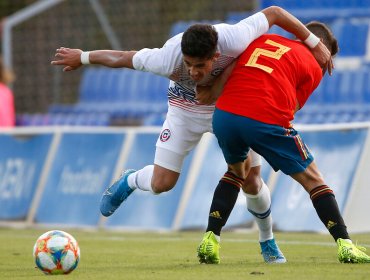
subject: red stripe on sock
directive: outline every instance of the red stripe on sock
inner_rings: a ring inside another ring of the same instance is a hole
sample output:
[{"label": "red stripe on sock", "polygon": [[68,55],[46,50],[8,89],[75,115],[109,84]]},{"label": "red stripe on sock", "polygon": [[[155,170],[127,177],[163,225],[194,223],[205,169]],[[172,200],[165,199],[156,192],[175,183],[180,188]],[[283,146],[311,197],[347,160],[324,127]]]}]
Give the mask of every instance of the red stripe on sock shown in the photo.
[{"label": "red stripe on sock", "polygon": [[333,192],[328,186],[324,185],[324,186],[317,187],[310,192],[310,196],[311,200],[317,199],[317,198],[327,194],[333,194]]},{"label": "red stripe on sock", "polygon": [[227,172],[222,178],[221,180],[225,181],[238,187],[241,188],[243,184],[244,180],[238,177],[231,173]]},{"label": "red stripe on sock", "polygon": [[232,178],[237,181],[243,182],[245,180],[237,176],[230,172],[226,172],[224,176]]}]

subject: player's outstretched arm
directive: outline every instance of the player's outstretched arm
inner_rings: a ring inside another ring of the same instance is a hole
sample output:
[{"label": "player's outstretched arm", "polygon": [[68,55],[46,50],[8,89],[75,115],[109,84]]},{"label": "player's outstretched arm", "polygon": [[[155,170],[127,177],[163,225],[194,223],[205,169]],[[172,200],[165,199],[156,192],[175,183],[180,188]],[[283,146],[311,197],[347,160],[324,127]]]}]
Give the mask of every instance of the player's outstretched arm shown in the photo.
[{"label": "player's outstretched arm", "polygon": [[84,64],[96,64],[113,68],[129,68],[134,69],[133,66],[132,59],[136,51],[126,51],[104,50],[97,50],[88,52],[84,52],[79,49],[73,49],[62,47],[57,49],[55,55],[55,60],[51,61],[51,65],[59,65],[64,66],[63,71],[71,71],[77,69]]},{"label": "player's outstretched arm", "polygon": [[277,25],[287,31],[295,35],[299,39],[304,42],[307,46],[311,48],[313,54],[319,65],[331,75],[333,66],[333,64],[330,51],[326,47],[320,40],[320,39],[310,32],[305,25],[301,22],[294,16],[285,10],[279,7],[275,6],[271,6],[261,11],[265,14],[271,28],[272,25]]}]

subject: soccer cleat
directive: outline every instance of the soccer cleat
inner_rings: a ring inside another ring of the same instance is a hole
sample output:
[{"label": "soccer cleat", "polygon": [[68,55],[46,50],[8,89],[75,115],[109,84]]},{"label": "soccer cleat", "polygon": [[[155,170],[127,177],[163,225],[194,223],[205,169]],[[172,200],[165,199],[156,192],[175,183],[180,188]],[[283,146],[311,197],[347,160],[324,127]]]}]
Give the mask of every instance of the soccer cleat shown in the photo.
[{"label": "soccer cleat", "polygon": [[363,247],[355,245],[349,241],[344,239],[339,238],[337,241],[338,249],[338,258],[341,263],[370,263],[370,256],[369,256],[363,252],[367,250]]},{"label": "soccer cleat", "polygon": [[103,216],[107,217],[113,214],[115,211],[121,204],[134,190],[129,187],[127,180],[128,176],[136,170],[129,169],[124,171],[120,177],[110,186],[104,191],[100,204],[100,210]]},{"label": "soccer cleat", "polygon": [[263,242],[260,242],[261,252],[265,262],[268,263],[286,263],[287,261],[282,252],[281,252],[274,239],[273,239],[268,240]]},{"label": "soccer cleat", "polygon": [[212,231],[209,231],[204,234],[202,242],[200,244],[197,249],[197,253],[199,261],[199,263],[212,264],[218,264],[220,263],[219,250],[220,246],[218,241],[215,235]]}]

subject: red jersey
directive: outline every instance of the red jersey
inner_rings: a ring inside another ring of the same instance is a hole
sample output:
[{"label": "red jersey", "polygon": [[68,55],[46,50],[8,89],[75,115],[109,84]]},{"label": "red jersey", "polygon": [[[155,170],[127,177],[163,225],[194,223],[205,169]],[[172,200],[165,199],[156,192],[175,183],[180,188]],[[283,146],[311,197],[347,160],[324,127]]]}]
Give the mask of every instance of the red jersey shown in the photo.
[{"label": "red jersey", "polygon": [[242,53],[237,62],[233,71],[225,85],[224,89],[216,104],[216,108],[232,113],[250,118],[265,123],[279,125],[285,127],[291,127],[290,123],[294,118],[294,114],[297,104],[301,109],[310,95],[319,84],[322,78],[322,70],[310,51],[302,42],[288,39],[277,35],[268,34],[260,37],[250,44],[246,50]]}]

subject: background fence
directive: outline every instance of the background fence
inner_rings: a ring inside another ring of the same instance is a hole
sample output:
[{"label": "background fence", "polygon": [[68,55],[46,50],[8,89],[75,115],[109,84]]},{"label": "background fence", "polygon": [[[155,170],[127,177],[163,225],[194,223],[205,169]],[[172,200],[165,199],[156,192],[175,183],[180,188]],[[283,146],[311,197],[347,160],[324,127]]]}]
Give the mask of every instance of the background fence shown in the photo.
[{"label": "background fence", "polygon": [[[150,0],[62,0],[51,6],[46,10],[16,24],[11,30],[12,36],[12,66],[17,78],[13,86],[16,102],[16,109],[18,113],[46,113],[50,105],[54,103],[70,104],[76,102],[78,98],[78,91],[82,70],[67,74],[61,72],[61,68],[49,66],[57,47],[63,46],[87,50],[102,49],[122,49],[129,50],[147,47],[161,47],[169,37],[171,26],[179,20],[223,20],[228,11],[247,11],[255,8],[254,1],[243,1],[231,0],[227,1],[207,0],[190,1]],[[36,1],[4,0],[1,5],[2,11],[9,11],[8,20],[18,14],[13,14],[16,4],[37,4],[50,1]],[[25,11],[19,10],[18,15]],[[26,6],[26,10],[33,7]]]},{"label": "background fence", "polygon": [[[198,21],[213,23],[224,22],[232,24],[269,5],[278,5],[284,7],[305,23],[314,20],[321,20],[330,26],[339,42],[340,51],[335,60],[336,69],[332,77],[326,77],[302,111],[297,114],[296,123],[324,123],[370,121],[370,86],[369,79],[370,43],[370,2],[361,0],[341,1],[305,1],[277,0],[243,1],[234,0],[228,1],[204,0],[183,2],[163,0],[152,1],[148,0],[129,1],[125,0],[48,0],[36,1],[17,0],[0,2],[3,19],[2,47],[7,64],[12,66],[17,78],[13,85],[17,115],[17,126],[36,125],[92,125],[97,126],[120,125],[158,125],[162,123],[166,108],[165,86],[167,79],[153,83],[153,77],[124,69],[104,69],[94,72],[85,67],[71,73],[63,73],[60,67],[49,66],[56,48],[65,46],[87,50],[100,49],[140,49],[144,47],[160,47],[171,36],[183,31],[191,24]],[[156,101],[156,110],[144,110],[145,102],[139,106],[124,106],[126,102],[138,103],[143,102],[137,84]],[[270,31],[286,36],[291,35],[274,26]],[[16,11],[15,7],[24,7]],[[122,79],[116,76],[127,77]]]}]

